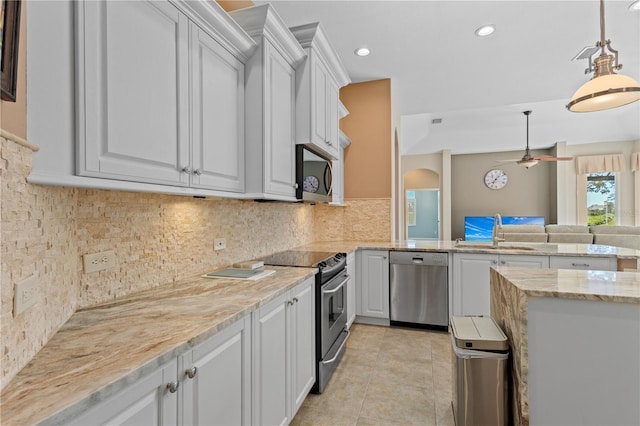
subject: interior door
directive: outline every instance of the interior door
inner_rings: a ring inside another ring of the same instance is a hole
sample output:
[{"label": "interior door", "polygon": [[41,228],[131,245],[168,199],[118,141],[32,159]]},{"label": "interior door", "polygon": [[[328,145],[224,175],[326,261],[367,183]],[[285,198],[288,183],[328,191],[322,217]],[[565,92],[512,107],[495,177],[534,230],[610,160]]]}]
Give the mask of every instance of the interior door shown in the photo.
[{"label": "interior door", "polygon": [[407,233],[408,239],[423,239],[438,240],[440,236],[440,191],[436,189],[425,189],[421,190],[406,190],[407,208],[407,213],[412,208],[413,220],[411,221],[407,220]]}]

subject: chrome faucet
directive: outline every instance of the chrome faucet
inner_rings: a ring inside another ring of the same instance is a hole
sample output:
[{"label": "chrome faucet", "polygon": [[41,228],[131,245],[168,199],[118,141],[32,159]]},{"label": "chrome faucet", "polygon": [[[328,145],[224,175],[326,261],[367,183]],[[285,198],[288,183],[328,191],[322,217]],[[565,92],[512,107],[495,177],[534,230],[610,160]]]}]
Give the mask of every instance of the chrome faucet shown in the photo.
[{"label": "chrome faucet", "polygon": [[497,213],[497,214],[494,215],[494,223],[492,233],[492,244],[494,248],[497,248],[499,243],[505,240],[504,238],[499,238],[498,235],[499,231],[503,229],[502,226],[502,220],[501,215]]}]

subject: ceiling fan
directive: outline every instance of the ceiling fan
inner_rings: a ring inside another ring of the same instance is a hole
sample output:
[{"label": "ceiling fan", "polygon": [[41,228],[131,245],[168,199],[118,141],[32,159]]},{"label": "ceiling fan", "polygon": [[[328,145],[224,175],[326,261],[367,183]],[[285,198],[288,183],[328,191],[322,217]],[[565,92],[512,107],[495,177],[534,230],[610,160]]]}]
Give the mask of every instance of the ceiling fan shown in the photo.
[{"label": "ceiling fan", "polygon": [[505,160],[499,160],[500,162],[511,163],[515,163],[523,166],[527,169],[534,166],[538,164],[539,161],[565,161],[572,160],[574,157],[558,157],[547,155],[543,155],[533,156],[530,154],[529,141],[529,116],[532,112],[531,110],[522,112],[525,114],[527,123],[527,129],[526,148],[525,153],[521,159]]}]

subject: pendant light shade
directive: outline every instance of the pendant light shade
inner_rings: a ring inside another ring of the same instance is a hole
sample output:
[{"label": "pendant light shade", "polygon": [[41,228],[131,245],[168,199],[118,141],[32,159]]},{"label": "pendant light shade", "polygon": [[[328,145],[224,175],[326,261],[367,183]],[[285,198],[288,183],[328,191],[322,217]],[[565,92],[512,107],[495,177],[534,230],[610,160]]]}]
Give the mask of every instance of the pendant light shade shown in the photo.
[{"label": "pendant light shade", "polygon": [[[600,18],[601,40],[596,44],[601,50],[600,56],[593,61],[594,75],[592,79],[580,87],[573,96],[567,107],[571,112],[588,112],[604,110],[629,104],[640,99],[640,84],[630,77],[616,74],[615,70],[621,69],[623,65],[618,63],[618,51],[610,47],[610,40],[605,40],[604,0],[600,0]],[[612,55],[606,54],[606,48]]]}]

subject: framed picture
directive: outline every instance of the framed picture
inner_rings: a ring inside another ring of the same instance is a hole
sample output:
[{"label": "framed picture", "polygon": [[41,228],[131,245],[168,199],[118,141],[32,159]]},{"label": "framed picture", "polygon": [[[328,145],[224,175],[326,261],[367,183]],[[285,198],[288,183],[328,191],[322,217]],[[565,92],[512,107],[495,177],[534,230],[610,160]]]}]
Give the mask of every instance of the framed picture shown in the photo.
[{"label": "framed picture", "polygon": [[18,48],[20,25],[20,12],[21,0],[0,0],[0,42],[1,60],[0,64],[1,72],[1,100],[16,102],[17,65],[18,67]]}]

